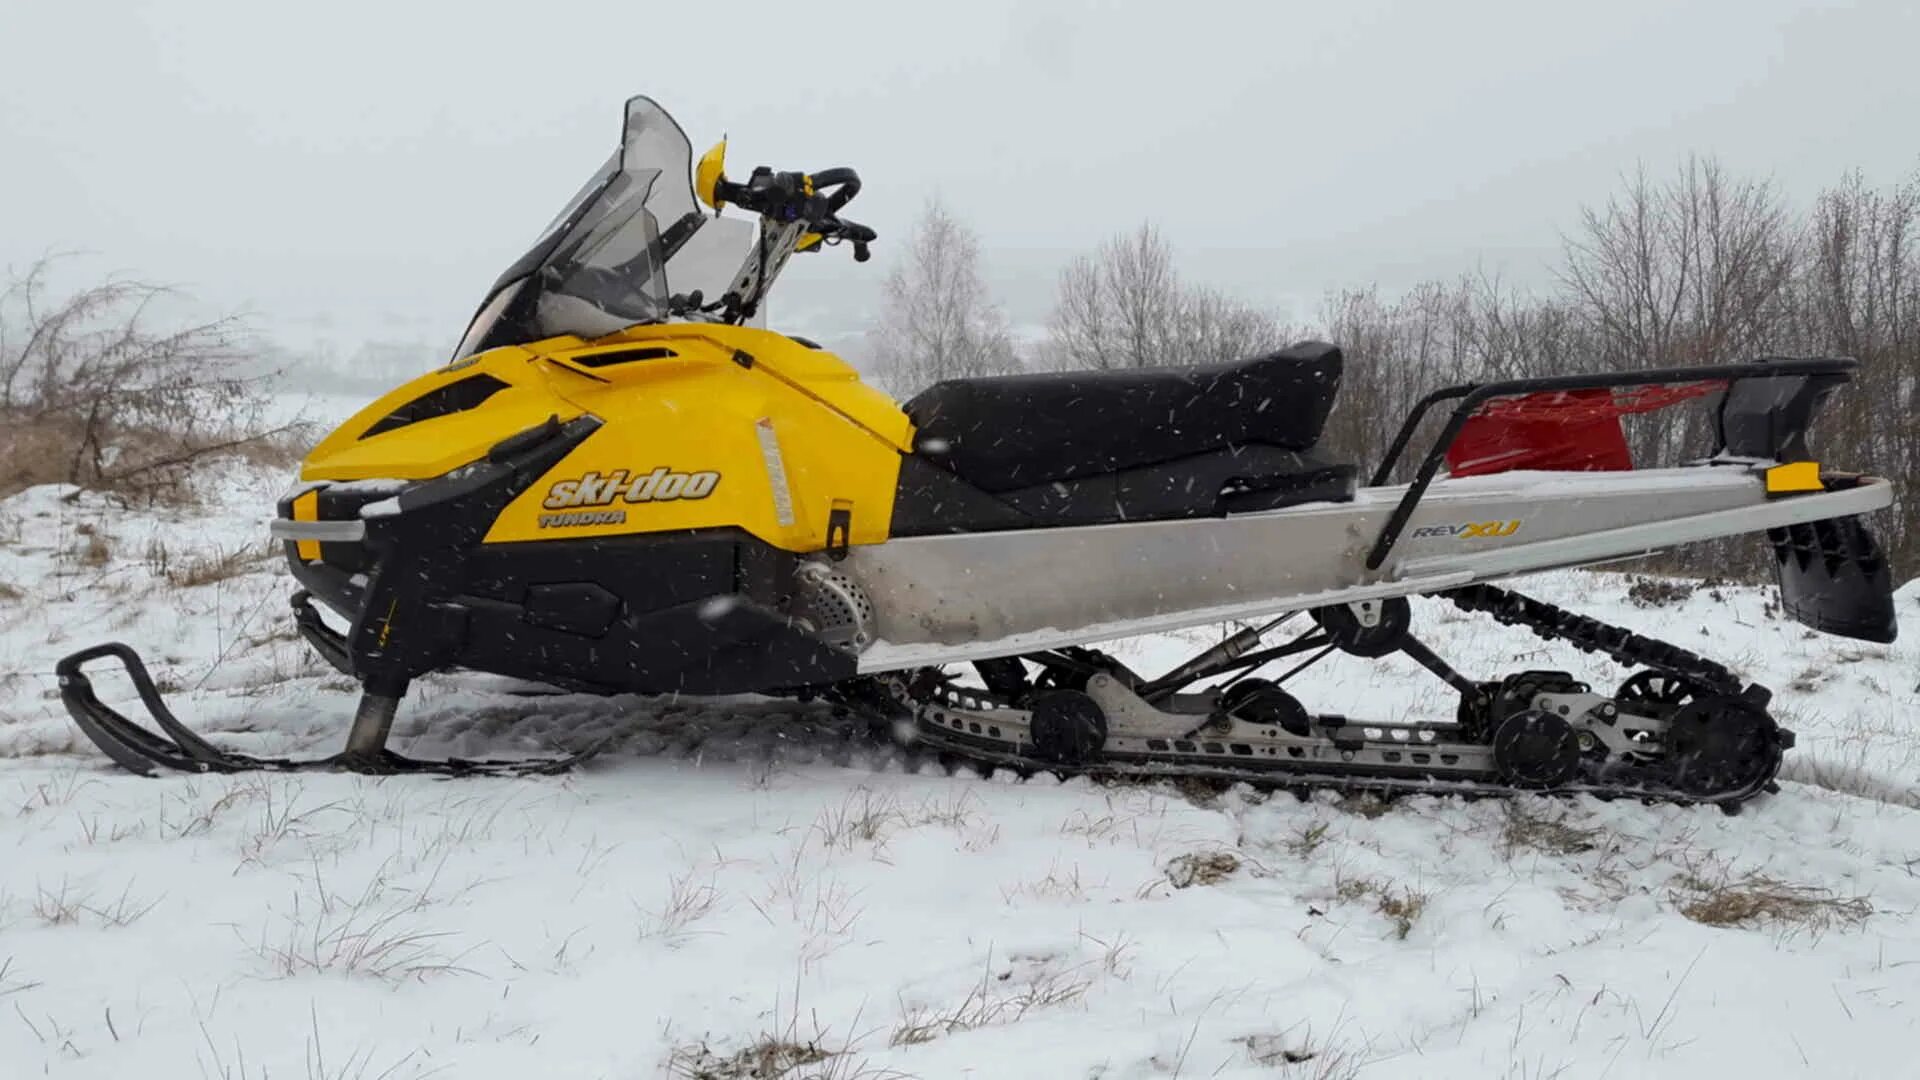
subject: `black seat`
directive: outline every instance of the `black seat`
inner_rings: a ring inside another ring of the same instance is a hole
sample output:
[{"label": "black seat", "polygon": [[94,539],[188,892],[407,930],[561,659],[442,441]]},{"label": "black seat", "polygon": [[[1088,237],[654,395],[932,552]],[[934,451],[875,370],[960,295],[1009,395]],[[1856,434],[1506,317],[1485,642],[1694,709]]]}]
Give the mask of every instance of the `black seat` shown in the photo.
[{"label": "black seat", "polygon": [[951,380],[934,385],[908,402],[905,409],[916,427],[916,452],[983,491],[1001,492],[1116,472],[1229,447],[1264,446],[1293,451],[1308,451],[1318,439],[1336,393],[1343,365],[1338,347],[1310,341],[1252,360],[1212,366],[1032,374]]},{"label": "black seat", "polygon": [[1194,517],[1275,509],[1304,502],[1352,499],[1355,467],[1330,461],[1313,451],[1335,397],[1342,366],[1341,352],[1331,345],[1309,342],[1251,360],[1214,366],[1007,376],[943,381],[911,400],[905,408],[916,427],[915,453],[903,457],[890,532],[898,536]]}]

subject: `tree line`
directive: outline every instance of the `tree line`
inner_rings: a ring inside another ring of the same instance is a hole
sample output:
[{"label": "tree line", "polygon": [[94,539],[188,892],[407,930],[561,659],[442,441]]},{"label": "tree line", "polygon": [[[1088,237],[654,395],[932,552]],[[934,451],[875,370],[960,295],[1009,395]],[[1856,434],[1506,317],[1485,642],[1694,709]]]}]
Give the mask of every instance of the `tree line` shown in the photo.
[{"label": "tree line", "polygon": [[[1771,180],[1734,175],[1713,158],[1691,157],[1663,176],[1638,170],[1604,204],[1580,208],[1546,289],[1517,289],[1484,270],[1425,282],[1392,296],[1371,285],[1330,290],[1312,319],[1302,324],[1179,276],[1171,243],[1150,223],[1116,237],[1061,269],[1044,339],[1019,348],[984,284],[977,237],[938,203],[929,205],[886,283],[885,304],[868,342],[875,378],[902,397],[943,378],[1034,370],[1127,368],[1231,361],[1310,337],[1333,341],[1346,352],[1346,375],[1325,439],[1330,449],[1366,466],[1379,460],[1405,412],[1430,389],[1454,383],[1552,374],[1741,362],[1767,356],[1850,356],[1861,362],[1856,382],[1831,397],[1811,433],[1814,454],[1834,467],[1878,473],[1901,484],[1901,502],[1873,522],[1899,573],[1920,574],[1920,451],[1920,170],[1892,187],[1878,188],[1850,172],[1798,209]],[[1714,442],[1708,410],[1683,406],[1625,420],[1636,462],[1670,464],[1706,455]],[[1703,573],[1761,569],[1759,544],[1700,545],[1666,559],[1672,568]]]}]

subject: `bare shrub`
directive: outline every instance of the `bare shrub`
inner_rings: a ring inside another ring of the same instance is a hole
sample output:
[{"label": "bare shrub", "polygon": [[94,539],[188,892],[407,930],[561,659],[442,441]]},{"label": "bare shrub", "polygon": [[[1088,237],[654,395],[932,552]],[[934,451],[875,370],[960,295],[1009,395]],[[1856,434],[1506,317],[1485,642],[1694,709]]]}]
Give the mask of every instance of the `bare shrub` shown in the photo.
[{"label": "bare shrub", "polygon": [[63,260],[44,257],[0,287],[0,463],[0,496],[37,483],[58,482],[151,499],[184,495],[189,470],[209,455],[263,445],[293,428],[264,423],[266,372],[254,366],[246,329],[235,317],[164,325],[157,312],[177,296],[167,287],[116,277],[61,295],[51,282]]}]

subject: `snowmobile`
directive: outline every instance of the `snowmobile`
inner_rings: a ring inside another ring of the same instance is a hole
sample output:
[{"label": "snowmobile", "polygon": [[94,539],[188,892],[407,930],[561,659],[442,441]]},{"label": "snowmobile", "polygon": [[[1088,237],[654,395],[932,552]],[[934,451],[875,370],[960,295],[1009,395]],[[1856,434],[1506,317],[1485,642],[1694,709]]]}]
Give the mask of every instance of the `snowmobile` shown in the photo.
[{"label": "snowmobile", "polygon": [[[724,140],[697,161],[679,124],[648,97],[626,102],[621,145],[485,296],[450,361],[373,402],[313,447],[271,526],[298,587],[291,600],[300,634],[364,690],[342,753],[316,762],[243,756],[208,743],[171,715],[133,650],[113,642],[60,661],[62,699],[78,726],[114,761],[135,772],[306,768],[477,773],[562,770],[577,758],[524,762],[414,761],[386,748],[395,711],[413,679],[455,667],[599,693],[812,695],[890,724],[925,751],[982,767],[1098,775],[1193,775],[1261,784],[1479,793],[1578,792],[1735,805],[1770,786],[1792,737],[1767,714],[1768,692],[1703,656],[1515,593],[1499,580],[1757,532],[1771,545],[1784,611],[1816,631],[1884,643],[1896,634],[1887,561],[1862,517],[1893,501],[1889,481],[1818,465],[1805,439],[1817,408],[1854,370],[1849,359],[1814,358],[1522,379],[1442,387],[1417,402],[1368,480],[1321,444],[1343,371],[1338,347],[1311,341],[1236,362],[1203,367],[1024,374],[943,381],[899,405],[814,342],[763,327],[767,294],[791,256],[847,245],[864,262],[876,233],[842,215],[862,185],[852,168],[726,175]],[[1455,670],[1416,636],[1409,597],[1430,596],[1635,669],[1616,689],[1596,688],[1552,669],[1474,677]],[[1335,652],[1367,660],[1405,655],[1458,692],[1454,716],[1393,724],[1312,711],[1284,686],[1297,671]],[[1636,468],[1622,435],[1624,416],[1690,401],[1711,411],[1712,453],[1678,466]],[[1090,646],[1104,640],[1215,623],[1242,627],[1172,671],[1142,676]],[[101,702],[82,667],[101,657],[122,661],[159,732]]]}]

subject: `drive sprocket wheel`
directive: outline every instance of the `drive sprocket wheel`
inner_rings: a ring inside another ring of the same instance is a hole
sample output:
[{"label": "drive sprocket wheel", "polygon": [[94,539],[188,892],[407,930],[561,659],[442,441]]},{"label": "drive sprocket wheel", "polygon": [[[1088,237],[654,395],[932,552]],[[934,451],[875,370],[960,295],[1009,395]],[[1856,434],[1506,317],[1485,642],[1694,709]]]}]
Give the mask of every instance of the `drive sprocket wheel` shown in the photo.
[{"label": "drive sprocket wheel", "polygon": [[1708,692],[1705,687],[1681,676],[1650,669],[1637,672],[1624,680],[1614,695],[1615,702],[1623,711],[1636,712],[1635,706],[1657,705],[1676,708],[1686,705]]},{"label": "drive sprocket wheel", "polygon": [[1669,758],[1675,770],[1674,786],[1694,796],[1711,798],[1753,790],[1769,782],[1778,770],[1787,741],[1778,726],[1763,708],[1739,696],[1710,694],[1687,703],[1671,719],[1666,738]]}]

